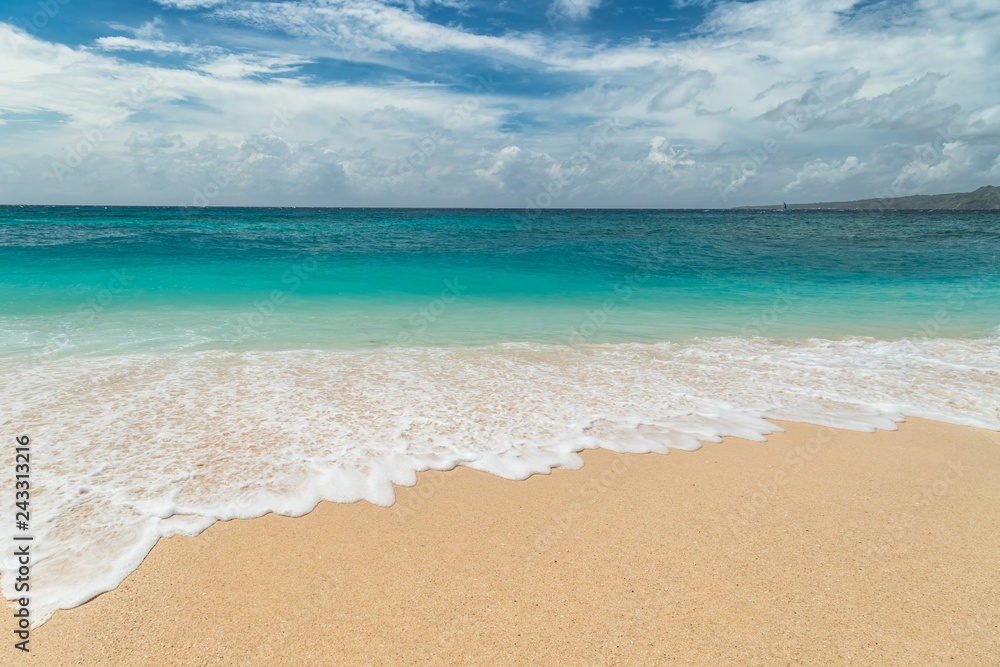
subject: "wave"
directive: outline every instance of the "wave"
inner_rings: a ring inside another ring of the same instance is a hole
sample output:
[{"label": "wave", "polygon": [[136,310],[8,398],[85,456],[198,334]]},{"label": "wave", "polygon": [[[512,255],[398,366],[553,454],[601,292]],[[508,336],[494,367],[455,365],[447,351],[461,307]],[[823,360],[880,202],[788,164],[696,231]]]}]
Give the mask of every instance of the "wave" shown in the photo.
[{"label": "wave", "polygon": [[[768,418],[859,430],[891,429],[907,415],[1000,430],[1000,340],[927,339],[889,342],[859,339],[789,342],[717,338],[682,343],[579,345],[506,344],[472,348],[402,348],[362,351],[208,352],[61,358],[48,364],[11,358],[0,360],[4,381],[0,394],[5,430],[32,437],[34,560],[31,597],[36,626],[58,609],[76,606],[116,586],[135,569],[160,537],[198,533],[217,520],[255,517],[270,512],[293,516],[309,512],[319,501],[393,503],[393,484],[414,485],[418,471],[464,465],[512,479],[583,465],[578,451],[600,447],[623,452],[667,452],[735,436],[757,440],[778,429]],[[0,559],[3,595],[13,599],[16,562],[8,549]],[[10,545],[12,526],[0,525],[0,540]],[[13,494],[5,494],[8,516],[13,516]],[[14,470],[10,446],[4,470]]]}]

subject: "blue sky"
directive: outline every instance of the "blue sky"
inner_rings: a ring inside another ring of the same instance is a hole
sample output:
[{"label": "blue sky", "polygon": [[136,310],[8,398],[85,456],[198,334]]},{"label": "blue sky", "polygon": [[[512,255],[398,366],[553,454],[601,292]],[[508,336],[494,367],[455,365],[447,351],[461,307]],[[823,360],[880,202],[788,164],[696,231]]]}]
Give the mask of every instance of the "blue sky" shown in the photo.
[{"label": "blue sky", "polygon": [[1000,181],[1000,9],[993,0],[780,0],[728,1],[502,0],[310,0],[299,2],[244,0],[39,0],[23,2],[0,1],[0,203],[361,206],[709,207],[864,198],[968,190]]}]

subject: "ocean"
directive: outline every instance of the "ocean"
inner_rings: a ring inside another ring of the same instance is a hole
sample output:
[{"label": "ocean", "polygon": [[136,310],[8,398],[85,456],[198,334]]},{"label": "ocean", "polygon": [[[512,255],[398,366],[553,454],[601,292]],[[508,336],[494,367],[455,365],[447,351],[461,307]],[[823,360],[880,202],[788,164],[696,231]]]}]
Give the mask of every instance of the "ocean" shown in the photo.
[{"label": "ocean", "polygon": [[[892,428],[907,415],[1000,430],[1000,215],[985,212],[715,211],[583,210],[243,209],[0,207],[0,419],[8,440],[3,488],[13,488],[14,436],[32,438],[33,622],[116,587],[162,536],[197,533],[216,521],[275,512],[300,516],[321,501],[393,503],[393,484],[414,484],[416,471],[464,465],[515,479],[581,464],[582,448],[665,453],[734,435],[758,440],[777,429],[767,418],[865,430]],[[8,549],[0,557],[4,596],[13,598],[16,561]],[[14,527],[0,521],[0,542],[10,544]],[[13,517],[14,494],[2,500]]]}]

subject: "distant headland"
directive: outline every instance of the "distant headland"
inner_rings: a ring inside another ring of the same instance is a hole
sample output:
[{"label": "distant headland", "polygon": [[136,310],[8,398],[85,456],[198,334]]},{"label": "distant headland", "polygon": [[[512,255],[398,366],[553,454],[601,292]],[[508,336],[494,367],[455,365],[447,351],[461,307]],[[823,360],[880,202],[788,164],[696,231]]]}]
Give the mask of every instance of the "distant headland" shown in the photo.
[{"label": "distant headland", "polygon": [[[893,198],[877,198],[843,202],[830,202],[799,204],[788,204],[788,209],[902,210],[935,209],[982,210],[1000,210],[1000,187],[992,186],[984,186],[972,192],[934,195],[917,195]],[[782,209],[782,204],[767,206],[748,206],[736,207],[740,210],[763,210]]]}]

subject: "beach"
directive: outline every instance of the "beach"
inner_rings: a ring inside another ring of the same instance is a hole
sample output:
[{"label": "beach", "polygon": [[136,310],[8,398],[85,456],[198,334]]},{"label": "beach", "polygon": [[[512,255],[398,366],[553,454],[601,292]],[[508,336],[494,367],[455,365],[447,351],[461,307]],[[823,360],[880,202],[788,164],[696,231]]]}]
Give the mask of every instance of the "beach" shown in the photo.
[{"label": "beach", "polygon": [[675,451],[668,455],[584,451],[585,467],[513,481],[466,468],[420,473],[414,487],[398,487],[395,506],[323,503],[303,518],[269,516],[216,523],[199,536],[164,538],[118,588],[74,609],[58,612],[32,634],[31,664],[349,664],[997,664],[1000,654],[1000,433],[908,417],[897,431],[857,432],[786,422],[763,443],[729,437],[693,452]]},{"label": "beach", "polygon": [[0,591],[30,628],[30,653],[12,657],[49,664],[634,664],[927,663],[997,664],[1000,359],[995,216],[981,212],[908,213],[550,210],[530,218],[505,210],[69,208],[0,208],[0,258],[7,268],[0,327],[0,398],[9,446],[1,459],[3,498],[0,544],[30,546],[30,553],[0,550]]},{"label": "beach", "polygon": [[144,3],[13,0],[0,18],[0,152],[0,594],[8,612],[0,665],[52,665],[984,665],[1000,667],[1000,112],[994,63],[1000,56],[1000,13],[988,2],[606,2],[602,0],[478,3],[450,0],[156,0]]}]

